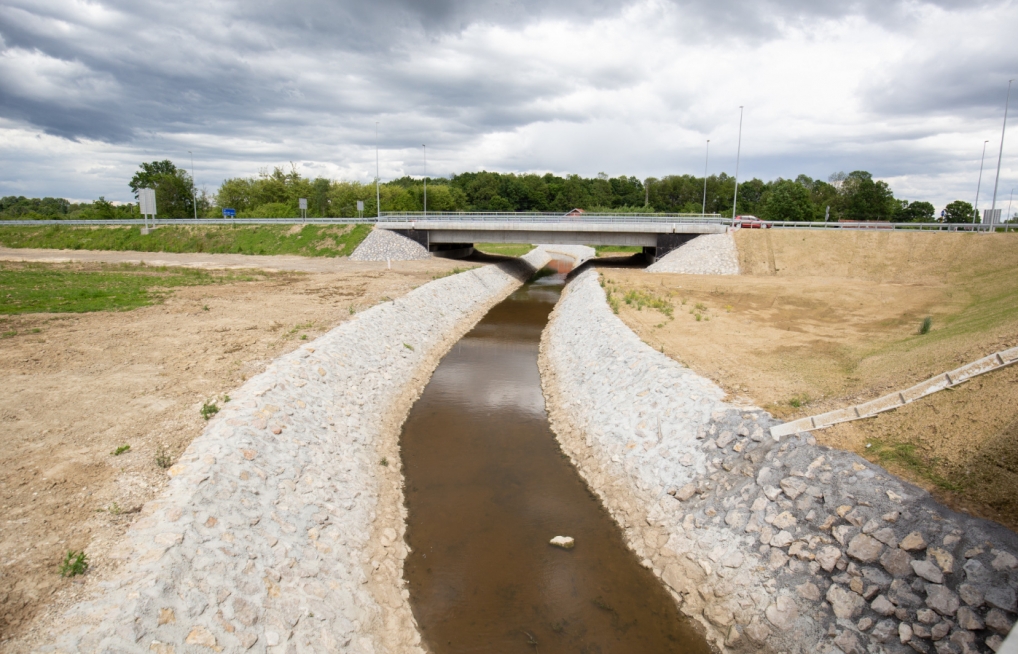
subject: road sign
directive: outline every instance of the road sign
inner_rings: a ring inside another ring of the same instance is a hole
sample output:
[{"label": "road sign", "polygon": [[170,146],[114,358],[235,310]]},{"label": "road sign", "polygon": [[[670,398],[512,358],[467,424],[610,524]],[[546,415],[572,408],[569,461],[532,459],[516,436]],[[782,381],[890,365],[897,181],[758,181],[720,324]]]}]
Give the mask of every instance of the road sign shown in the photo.
[{"label": "road sign", "polygon": [[223,218],[236,218],[236,210],[232,208],[225,208],[222,210]]},{"label": "road sign", "polygon": [[364,211],[364,201],[358,199],[357,204],[357,211],[361,212]]},{"label": "road sign", "polygon": [[307,210],[308,206],[307,205],[307,199],[305,198],[300,198],[299,201],[299,208],[302,210]]},{"label": "road sign", "polygon": [[156,215],[156,204],[155,189],[142,188],[138,190],[139,198],[139,204],[140,212],[143,216],[148,215]]},{"label": "road sign", "polygon": [[1001,213],[1001,209],[984,209],[983,216],[983,223],[992,225],[1000,222]]}]

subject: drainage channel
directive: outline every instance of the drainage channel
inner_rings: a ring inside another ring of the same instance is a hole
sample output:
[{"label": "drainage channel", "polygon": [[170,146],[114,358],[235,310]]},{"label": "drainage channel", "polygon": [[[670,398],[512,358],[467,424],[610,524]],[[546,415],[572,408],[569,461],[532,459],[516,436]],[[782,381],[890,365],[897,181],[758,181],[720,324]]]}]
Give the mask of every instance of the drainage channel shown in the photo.
[{"label": "drainage channel", "polygon": [[[675,652],[709,654],[710,648],[680,613],[670,595],[625,546],[621,532],[560,450],[547,419],[537,363],[539,339],[563,286],[568,265],[558,260],[497,306],[445,356],[405,423],[401,443],[408,512],[407,540],[412,551],[404,564],[413,610],[427,646],[436,654],[467,652]],[[558,535],[575,537],[575,547],[569,551],[549,545],[549,539]]]}]

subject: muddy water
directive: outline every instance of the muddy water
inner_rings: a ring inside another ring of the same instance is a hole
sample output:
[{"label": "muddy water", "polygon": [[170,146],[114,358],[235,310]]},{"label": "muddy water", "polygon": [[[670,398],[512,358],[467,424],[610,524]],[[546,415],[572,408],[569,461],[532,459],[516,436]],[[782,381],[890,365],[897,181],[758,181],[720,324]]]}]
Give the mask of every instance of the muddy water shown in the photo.
[{"label": "muddy water", "polygon": [[[412,551],[405,566],[414,612],[426,643],[434,653],[471,652],[709,653],[709,648],[678,612],[670,596],[624,545],[621,533],[560,450],[547,422],[537,363],[539,338],[563,285],[562,273],[532,281],[496,307],[445,357],[406,421],[401,441],[409,513],[407,538]],[[575,537],[577,546],[569,552],[547,544],[557,534]]]}]

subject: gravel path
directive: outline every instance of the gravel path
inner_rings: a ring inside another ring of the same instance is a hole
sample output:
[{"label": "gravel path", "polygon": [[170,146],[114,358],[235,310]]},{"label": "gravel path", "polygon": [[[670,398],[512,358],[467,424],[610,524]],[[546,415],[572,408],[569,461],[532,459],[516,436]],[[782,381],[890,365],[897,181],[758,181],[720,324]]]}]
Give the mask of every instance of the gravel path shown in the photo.
[{"label": "gravel path", "polygon": [[698,236],[669,253],[646,269],[651,272],[714,275],[739,275],[738,254],[732,233]]},{"label": "gravel path", "polygon": [[517,288],[549,256],[538,248],[519,261],[479,268],[428,283],[397,300],[374,307],[296,351],[280,358],[241,387],[170,470],[172,479],[164,495],[146,505],[119,549],[124,565],[116,581],[103,584],[92,600],[78,605],[66,614],[50,651],[73,652],[320,652],[423,652],[402,579],[404,514],[398,438],[404,417],[443,354],[493,305]]},{"label": "gravel path", "polygon": [[997,650],[1016,619],[1018,580],[1018,536],[996,524],[953,513],[923,492],[853,454],[817,446],[814,437],[803,433],[776,442],[767,432],[776,422],[764,410],[726,405],[721,388],[647,346],[609,310],[595,270],[586,270],[568,286],[543,337],[540,364],[552,426],[566,452],[624,530],[630,546],[672,591],[683,612],[696,619],[719,649],[855,654],[889,652],[964,654]]},{"label": "gravel path", "polygon": [[387,229],[375,228],[370,233],[350,256],[350,260],[361,261],[404,261],[431,258],[430,254],[424,246],[406,237]]}]

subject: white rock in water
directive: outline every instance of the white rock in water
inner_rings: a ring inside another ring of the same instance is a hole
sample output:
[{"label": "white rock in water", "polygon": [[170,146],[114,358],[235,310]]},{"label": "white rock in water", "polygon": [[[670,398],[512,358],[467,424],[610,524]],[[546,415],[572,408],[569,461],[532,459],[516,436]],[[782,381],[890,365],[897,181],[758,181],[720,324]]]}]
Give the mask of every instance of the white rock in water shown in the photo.
[{"label": "white rock in water", "polygon": [[556,536],[549,541],[551,545],[565,549],[573,549],[575,541],[572,537],[562,536]]}]

